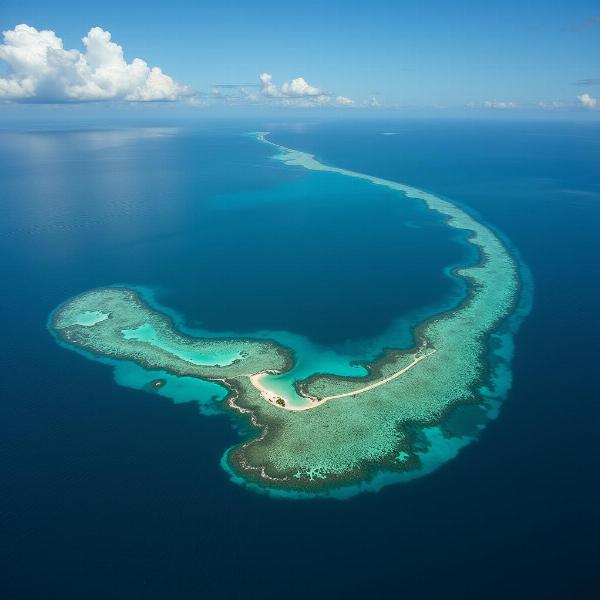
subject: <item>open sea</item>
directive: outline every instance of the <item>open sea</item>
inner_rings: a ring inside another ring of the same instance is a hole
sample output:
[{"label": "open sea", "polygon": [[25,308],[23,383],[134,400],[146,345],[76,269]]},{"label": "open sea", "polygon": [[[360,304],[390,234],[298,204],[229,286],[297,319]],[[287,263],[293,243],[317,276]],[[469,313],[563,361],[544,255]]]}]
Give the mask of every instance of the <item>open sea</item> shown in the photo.
[{"label": "open sea", "polygon": [[[0,431],[0,598],[393,598],[405,595],[424,598],[600,598],[600,451],[600,387],[597,374],[600,357],[600,123],[451,120],[298,122],[240,121],[154,123],[88,127],[47,123],[28,130],[6,125],[0,129],[0,312],[2,323]],[[246,134],[266,130],[275,143],[314,154],[324,163],[404,183],[455,201],[504,234],[533,273],[534,305],[515,339],[513,387],[498,416],[461,454],[427,477],[344,500],[282,500],[260,495],[231,482],[219,463],[224,450],[239,441],[241,433],[228,415],[201,415],[196,402],[181,402],[116,384],[113,368],[61,348],[47,331],[48,314],[70,296],[101,285],[124,284],[151,289],[157,301],[180,316],[187,327],[243,334],[266,330],[305,336],[315,347],[358,353],[404,318],[403,340],[411,344],[411,324],[464,296],[464,286],[447,275],[449,266],[470,260],[463,238],[422,206],[365,182],[292,168],[272,159],[273,149]]]}]

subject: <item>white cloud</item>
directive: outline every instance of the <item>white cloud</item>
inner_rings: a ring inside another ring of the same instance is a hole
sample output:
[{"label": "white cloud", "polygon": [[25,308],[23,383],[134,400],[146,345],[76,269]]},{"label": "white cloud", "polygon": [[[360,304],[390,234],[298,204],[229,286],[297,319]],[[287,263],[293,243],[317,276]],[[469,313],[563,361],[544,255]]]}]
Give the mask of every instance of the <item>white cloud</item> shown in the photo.
[{"label": "white cloud", "polygon": [[590,109],[595,109],[597,105],[597,98],[593,97],[587,93],[577,96],[577,100],[579,104],[579,106]]},{"label": "white cloud", "polygon": [[281,97],[283,94],[272,81],[272,76],[267,73],[262,73],[259,77],[260,82],[261,92],[264,96],[271,97]]},{"label": "white cloud", "polygon": [[82,40],[86,50],[82,53],[77,49],[66,50],[62,40],[52,31],[40,31],[23,23],[11,30],[3,32],[5,42],[0,45],[0,59],[8,65],[8,75],[0,78],[0,99],[18,101],[71,102],[122,100],[135,102],[158,101],[172,101],[193,97],[194,93],[189,87],[179,84],[157,67],[149,67],[145,61],[135,57],[131,63],[125,61],[122,47],[112,41],[110,32],[94,26]]},{"label": "white cloud", "polygon": [[508,101],[500,101],[493,99],[495,100],[488,100],[483,102],[483,106],[484,108],[501,110],[510,109],[516,108],[517,106],[514,102]]},{"label": "white cloud", "polygon": [[378,99],[374,96],[373,96],[368,100],[363,101],[363,106],[374,108],[380,108],[381,104]]},{"label": "white cloud", "polygon": [[540,108],[544,110],[554,110],[561,109],[565,107],[565,103],[558,101],[541,101],[536,105]]},{"label": "white cloud", "polygon": [[300,77],[295,79],[294,79],[289,83],[284,83],[281,89],[282,93],[287,96],[297,97],[314,96],[322,96],[323,92],[318,88],[312,86],[307,83],[304,78]]},{"label": "white cloud", "polygon": [[336,104],[344,106],[352,106],[354,103],[354,101],[347,97],[343,96],[337,96],[335,99]]},{"label": "white cloud", "polygon": [[344,96],[331,94],[309,84],[302,76],[294,79],[288,83],[283,83],[280,88],[274,83],[270,74],[266,73],[262,73],[259,77],[259,82],[260,94],[264,97],[271,99],[275,99],[277,103],[283,106],[308,107],[329,106],[350,106],[354,105],[354,101],[349,98]]}]

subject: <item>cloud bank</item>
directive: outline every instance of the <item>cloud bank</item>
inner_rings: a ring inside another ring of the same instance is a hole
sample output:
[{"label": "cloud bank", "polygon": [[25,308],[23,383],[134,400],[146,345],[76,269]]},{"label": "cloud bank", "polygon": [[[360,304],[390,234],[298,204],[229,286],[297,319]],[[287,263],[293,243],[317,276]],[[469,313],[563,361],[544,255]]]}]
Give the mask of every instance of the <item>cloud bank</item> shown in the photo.
[{"label": "cloud bank", "polygon": [[82,40],[85,49],[83,53],[75,49],[65,49],[62,40],[53,31],[45,30],[41,31],[22,23],[11,30],[3,32],[4,43],[0,45],[0,59],[8,65],[7,77],[0,77],[0,99],[22,102],[30,101],[58,103],[121,100],[134,102],[173,101],[194,97],[194,92],[187,86],[179,84],[157,67],[149,67],[143,59],[135,58],[128,64],[125,59],[122,47],[112,41],[110,32],[94,26]]},{"label": "cloud bank", "polygon": [[274,83],[271,74],[264,72],[259,77],[259,85],[260,95],[264,98],[275,100],[277,104],[284,106],[307,107],[330,106],[350,106],[354,105],[354,101],[344,96],[331,94],[309,84],[303,77],[299,77],[289,82],[284,83],[279,87]]}]

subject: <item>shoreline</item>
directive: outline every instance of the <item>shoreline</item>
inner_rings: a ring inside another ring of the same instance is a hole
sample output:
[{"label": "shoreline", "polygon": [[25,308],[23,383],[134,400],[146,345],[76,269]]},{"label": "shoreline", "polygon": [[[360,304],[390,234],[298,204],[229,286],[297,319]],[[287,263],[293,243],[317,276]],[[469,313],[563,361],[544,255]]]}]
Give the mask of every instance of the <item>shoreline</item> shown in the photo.
[{"label": "shoreline", "polygon": [[[311,404],[300,406],[295,406],[281,394],[270,389],[263,383],[263,378],[272,373],[264,372],[253,374],[248,376],[251,383],[260,393],[264,399],[274,405],[290,411],[298,411],[309,410],[323,405],[327,402],[331,400],[353,397],[375,389],[392,381],[407,372],[423,360],[437,351],[433,347],[428,353],[422,353],[423,346],[415,353],[415,357],[410,364],[402,368],[388,376],[375,382],[358,389],[352,391],[319,398],[311,395],[305,392],[300,381],[294,382],[298,385],[297,390],[298,394],[308,400]],[[282,400],[283,404],[278,401]],[[368,379],[368,375],[364,377]]]}]

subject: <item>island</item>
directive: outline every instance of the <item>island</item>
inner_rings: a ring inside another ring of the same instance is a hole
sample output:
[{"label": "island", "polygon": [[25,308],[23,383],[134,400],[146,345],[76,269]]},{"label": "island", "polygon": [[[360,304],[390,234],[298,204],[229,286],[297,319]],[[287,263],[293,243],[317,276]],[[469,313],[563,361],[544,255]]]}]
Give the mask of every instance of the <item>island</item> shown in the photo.
[{"label": "island", "polygon": [[[505,394],[498,365],[509,360],[500,348],[502,336],[510,338],[515,329],[506,326],[519,311],[523,312],[521,271],[517,259],[497,233],[452,202],[410,186],[321,163],[314,156],[271,143],[263,132],[254,137],[276,149],[275,159],[293,167],[329,172],[366,181],[398,192],[399,201],[421,202],[444,216],[446,226],[468,232],[466,242],[477,249],[478,263],[454,268],[452,275],[465,281],[469,291],[460,305],[417,324],[414,348],[382,348],[377,359],[362,363],[364,374],[350,377],[318,371],[286,388],[275,385],[277,377],[294,369],[295,350],[273,339],[245,336],[198,337],[179,330],[173,319],[154,306],[132,287],[120,286],[96,288],[67,300],[52,313],[48,326],[60,343],[94,358],[133,362],[148,371],[149,388],[160,389],[166,384],[157,371],[180,377],[191,377],[217,383],[228,391],[220,407],[246,418],[250,427],[243,442],[227,450],[221,462],[234,481],[274,495],[297,497],[331,496],[342,497],[397,481],[407,480],[429,472],[454,454],[474,436],[451,432],[452,417],[457,409],[475,409],[488,420],[498,408],[494,401]],[[446,456],[427,456],[428,448],[453,438]]]}]

